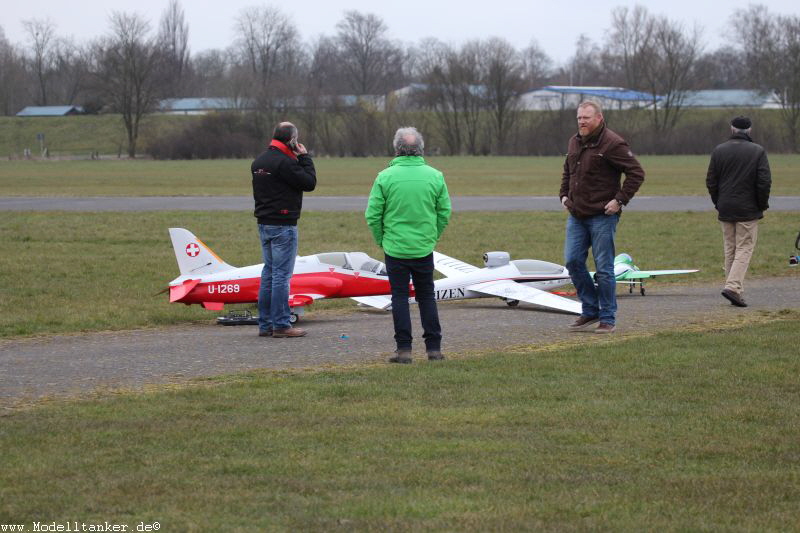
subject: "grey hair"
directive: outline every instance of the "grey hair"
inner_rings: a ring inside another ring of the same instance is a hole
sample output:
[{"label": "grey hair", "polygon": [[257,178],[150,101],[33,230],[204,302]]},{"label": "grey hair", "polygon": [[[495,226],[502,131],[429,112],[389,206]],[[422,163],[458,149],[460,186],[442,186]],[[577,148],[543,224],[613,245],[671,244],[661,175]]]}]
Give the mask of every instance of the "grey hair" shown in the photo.
[{"label": "grey hair", "polygon": [[419,156],[423,155],[424,149],[424,140],[421,134],[415,127],[402,127],[397,130],[394,137],[393,144],[396,155],[401,156]]},{"label": "grey hair", "polygon": [[731,126],[731,130],[732,134],[743,134],[750,135],[750,134],[752,127],[751,128],[741,129]]},{"label": "grey hair", "polygon": [[600,103],[594,100],[585,100],[578,104],[578,108],[587,107],[593,107],[596,113],[602,115],[602,108]]}]

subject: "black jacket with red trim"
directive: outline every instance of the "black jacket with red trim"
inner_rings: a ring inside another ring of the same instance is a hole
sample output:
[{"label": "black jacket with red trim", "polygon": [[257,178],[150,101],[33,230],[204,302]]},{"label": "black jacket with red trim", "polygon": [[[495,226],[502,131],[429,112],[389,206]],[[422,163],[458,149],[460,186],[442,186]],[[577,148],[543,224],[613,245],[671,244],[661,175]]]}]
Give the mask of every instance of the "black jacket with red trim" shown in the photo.
[{"label": "black jacket with red trim", "polygon": [[274,146],[270,146],[267,150],[257,157],[251,165],[253,192],[255,203],[254,215],[260,224],[269,225],[296,225],[301,213],[302,205],[303,191],[313,191],[316,186],[316,173],[312,158],[306,154],[300,155],[295,159]]}]

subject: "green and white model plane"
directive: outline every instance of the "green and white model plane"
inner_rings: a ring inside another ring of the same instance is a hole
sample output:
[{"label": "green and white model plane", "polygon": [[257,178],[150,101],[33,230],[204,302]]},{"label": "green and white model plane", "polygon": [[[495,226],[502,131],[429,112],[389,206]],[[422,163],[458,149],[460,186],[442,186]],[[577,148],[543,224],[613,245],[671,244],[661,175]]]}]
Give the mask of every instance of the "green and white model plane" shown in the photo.
[{"label": "green and white model plane", "polygon": [[669,275],[684,274],[697,272],[700,271],[696,269],[664,270],[641,270],[634,264],[631,256],[625,252],[616,256],[614,260],[614,272],[617,283],[629,284],[629,292],[633,292],[635,285],[639,285],[641,295],[645,296],[644,280],[658,276]]}]

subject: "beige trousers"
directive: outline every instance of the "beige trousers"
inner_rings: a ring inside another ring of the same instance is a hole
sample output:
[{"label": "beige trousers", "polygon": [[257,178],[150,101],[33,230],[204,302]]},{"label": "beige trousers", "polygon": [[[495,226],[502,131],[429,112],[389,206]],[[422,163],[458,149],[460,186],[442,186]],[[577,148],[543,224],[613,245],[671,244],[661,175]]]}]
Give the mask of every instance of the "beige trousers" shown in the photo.
[{"label": "beige trousers", "polygon": [[729,222],[721,221],[723,236],[726,281],[724,288],[731,290],[739,294],[743,294],[743,282],[757,241],[758,225],[758,220],[740,222]]}]

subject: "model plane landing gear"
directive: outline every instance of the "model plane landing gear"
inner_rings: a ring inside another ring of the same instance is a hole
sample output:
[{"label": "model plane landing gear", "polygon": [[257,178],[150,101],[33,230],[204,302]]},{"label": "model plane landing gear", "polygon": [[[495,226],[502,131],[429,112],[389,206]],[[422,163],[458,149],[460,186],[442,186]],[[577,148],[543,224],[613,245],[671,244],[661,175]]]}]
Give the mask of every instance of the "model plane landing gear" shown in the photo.
[{"label": "model plane landing gear", "polygon": [[519,304],[519,300],[506,300],[506,304],[510,307],[517,307]]},{"label": "model plane landing gear", "polygon": [[290,307],[290,320],[289,318],[290,325],[296,324],[304,314],[304,307]]},{"label": "model plane landing gear", "polygon": [[258,325],[258,316],[253,315],[249,310],[230,310],[225,316],[217,317],[217,324],[229,326],[242,325]]}]

